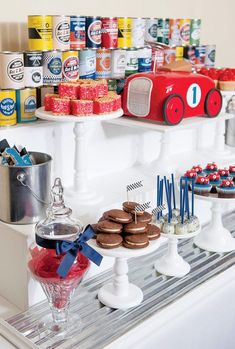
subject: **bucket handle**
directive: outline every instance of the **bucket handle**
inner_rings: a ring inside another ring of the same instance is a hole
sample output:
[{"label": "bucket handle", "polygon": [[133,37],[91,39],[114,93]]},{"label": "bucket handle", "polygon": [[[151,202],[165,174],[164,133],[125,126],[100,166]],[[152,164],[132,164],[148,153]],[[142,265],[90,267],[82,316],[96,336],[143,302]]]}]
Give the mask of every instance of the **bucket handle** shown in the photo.
[{"label": "bucket handle", "polygon": [[50,202],[47,202],[41,199],[40,198],[26,182],[25,184],[26,178],[26,174],[24,172],[20,172],[19,174],[18,172],[16,179],[20,182],[22,186],[26,187],[30,190],[32,194],[36,199],[37,200],[44,205],[50,206]]}]

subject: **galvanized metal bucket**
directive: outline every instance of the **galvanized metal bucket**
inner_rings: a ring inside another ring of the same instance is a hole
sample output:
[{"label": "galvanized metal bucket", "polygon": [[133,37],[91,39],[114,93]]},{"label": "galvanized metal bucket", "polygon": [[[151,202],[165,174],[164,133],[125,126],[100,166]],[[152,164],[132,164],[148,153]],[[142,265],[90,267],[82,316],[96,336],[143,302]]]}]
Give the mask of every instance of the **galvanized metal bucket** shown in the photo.
[{"label": "galvanized metal bucket", "polygon": [[52,159],[50,155],[38,152],[30,152],[30,155],[33,161],[34,165],[25,167],[15,166],[5,166],[0,163],[0,220],[13,224],[30,224],[35,223],[45,216],[46,209],[50,201],[51,179],[51,163]]}]

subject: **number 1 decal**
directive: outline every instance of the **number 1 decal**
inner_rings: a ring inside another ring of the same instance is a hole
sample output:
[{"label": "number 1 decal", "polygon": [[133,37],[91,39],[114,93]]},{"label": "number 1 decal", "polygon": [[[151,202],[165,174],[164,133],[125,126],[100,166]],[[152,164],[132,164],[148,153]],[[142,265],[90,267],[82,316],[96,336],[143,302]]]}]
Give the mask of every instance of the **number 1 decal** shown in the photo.
[{"label": "number 1 decal", "polygon": [[197,107],[200,102],[201,98],[201,89],[199,85],[195,83],[194,83],[190,85],[187,91],[187,93],[186,97],[188,105],[192,108],[193,108]]}]

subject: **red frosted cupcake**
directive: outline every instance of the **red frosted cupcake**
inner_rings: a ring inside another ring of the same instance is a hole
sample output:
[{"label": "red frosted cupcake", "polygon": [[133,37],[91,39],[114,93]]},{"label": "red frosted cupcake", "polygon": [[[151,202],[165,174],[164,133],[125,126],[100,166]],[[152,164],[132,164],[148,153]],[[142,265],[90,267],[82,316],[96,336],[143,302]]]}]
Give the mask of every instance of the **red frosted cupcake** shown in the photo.
[{"label": "red frosted cupcake", "polygon": [[231,165],[230,167],[229,165],[229,171],[230,175],[233,179],[234,181],[235,179],[235,165]]},{"label": "red frosted cupcake", "polygon": [[195,166],[193,166],[192,169],[192,171],[195,171],[198,176],[203,176],[204,174],[202,167],[199,165]]},{"label": "red frosted cupcake", "polygon": [[222,180],[227,179],[229,179],[230,173],[228,169],[224,168],[225,169],[220,169],[218,170],[218,174],[219,174]]},{"label": "red frosted cupcake", "polygon": [[210,183],[209,178],[204,176],[198,176],[195,183],[194,190],[195,194],[205,196],[209,196],[210,191],[211,193],[212,185]]},{"label": "red frosted cupcake", "polygon": [[217,191],[216,187],[220,185],[221,181],[221,179],[219,173],[212,173],[208,175],[209,181],[212,186],[211,193],[217,193]]},{"label": "red frosted cupcake", "polygon": [[217,187],[218,197],[223,198],[235,198],[235,188],[234,184],[232,180],[226,179],[221,182],[220,186]]},{"label": "red frosted cupcake", "polygon": [[218,167],[213,161],[212,163],[208,163],[205,169],[204,170],[205,173],[208,174],[213,173],[218,171]]}]

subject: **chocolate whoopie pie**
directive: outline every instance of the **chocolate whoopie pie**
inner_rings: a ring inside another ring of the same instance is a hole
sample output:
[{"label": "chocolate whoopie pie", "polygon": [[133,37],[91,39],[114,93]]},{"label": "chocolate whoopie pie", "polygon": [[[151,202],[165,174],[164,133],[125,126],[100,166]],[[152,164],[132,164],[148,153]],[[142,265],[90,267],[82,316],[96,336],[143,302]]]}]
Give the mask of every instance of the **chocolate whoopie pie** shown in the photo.
[{"label": "chocolate whoopie pie", "polygon": [[118,223],[122,223],[123,224],[127,223],[132,222],[132,215],[122,210],[118,209],[113,209],[109,211],[108,212],[108,219]]},{"label": "chocolate whoopie pie", "polygon": [[[151,222],[152,220],[152,214],[148,213],[149,212],[144,212],[142,215],[138,216],[137,217],[137,222],[140,223],[146,223],[146,224]],[[135,218],[134,216],[133,221]]]},{"label": "chocolate whoopie pie", "polygon": [[126,224],[124,227],[124,232],[128,234],[138,234],[145,233],[147,230],[147,224],[145,223],[140,223],[140,222],[138,223],[133,222]]},{"label": "chocolate whoopie pie", "polygon": [[[129,213],[135,214],[135,207],[139,205],[138,203],[134,202],[130,202],[126,201],[128,202],[123,202],[122,207],[123,205],[123,210]],[[136,212],[137,216],[143,215],[144,213],[144,211],[140,211]]]},{"label": "chocolate whoopie pie", "polygon": [[121,233],[122,229],[122,224],[113,222],[108,220],[103,220],[105,221],[101,221],[97,224],[97,228],[98,232],[104,233],[108,233],[117,234]]},{"label": "chocolate whoopie pie", "polygon": [[137,234],[135,235],[128,235],[124,236],[123,246],[127,248],[134,249],[144,248],[148,246],[149,244],[149,240],[147,234]]},{"label": "chocolate whoopie pie", "polygon": [[94,231],[95,235],[94,234],[93,239],[96,239],[96,237],[98,233],[97,228],[98,224],[91,224],[91,226]]},{"label": "chocolate whoopie pie", "polygon": [[105,211],[102,216],[102,218],[101,216],[98,222],[100,222],[108,219],[108,217],[109,211]]},{"label": "chocolate whoopie pie", "polygon": [[152,224],[147,224],[147,233],[149,240],[154,240],[159,238],[160,236],[160,228]]},{"label": "chocolate whoopie pie", "polygon": [[117,234],[98,233],[96,240],[97,245],[100,247],[107,249],[111,249],[116,248],[122,245],[122,243],[123,239],[121,235]]}]

